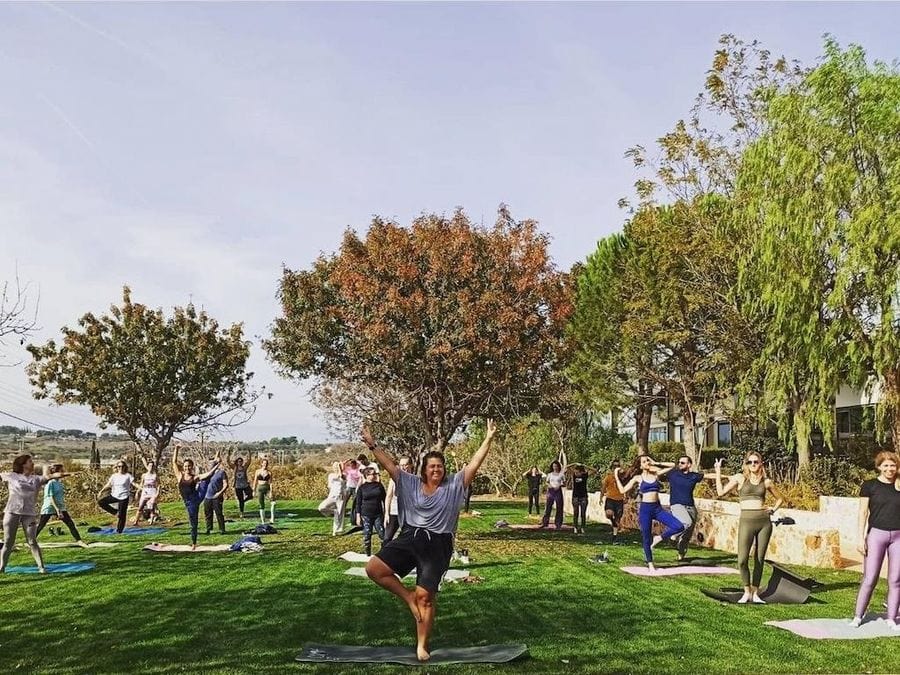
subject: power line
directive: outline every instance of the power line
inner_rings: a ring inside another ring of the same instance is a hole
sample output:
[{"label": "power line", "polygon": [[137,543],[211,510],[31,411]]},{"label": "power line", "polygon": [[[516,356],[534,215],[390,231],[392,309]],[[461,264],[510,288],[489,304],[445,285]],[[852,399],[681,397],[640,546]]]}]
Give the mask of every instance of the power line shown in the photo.
[{"label": "power line", "polygon": [[[45,418],[49,417],[54,423],[60,424],[68,428],[77,427],[88,425],[92,426],[94,425],[72,413],[61,414],[57,411],[52,409],[46,409],[33,403],[29,404],[9,396],[0,389],[0,405],[5,404],[10,404],[14,407],[20,408],[25,407],[36,412],[36,414]],[[31,414],[27,410],[25,414]]]},{"label": "power line", "polygon": [[30,421],[17,416],[7,412],[0,410],[0,414],[1,414],[33,426],[37,426],[49,431],[56,431],[56,430],[41,424]]}]

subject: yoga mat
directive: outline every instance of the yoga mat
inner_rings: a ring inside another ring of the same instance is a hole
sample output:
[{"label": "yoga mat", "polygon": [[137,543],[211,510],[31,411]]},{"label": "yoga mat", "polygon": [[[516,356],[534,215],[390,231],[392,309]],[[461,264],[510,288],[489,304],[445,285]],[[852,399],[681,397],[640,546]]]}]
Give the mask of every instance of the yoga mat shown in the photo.
[{"label": "yoga mat", "polygon": [[[456,580],[463,579],[469,576],[469,570],[450,569],[444,575],[443,580]],[[363,567],[351,567],[346,570],[344,574],[348,575],[362,577],[368,577]],[[415,570],[403,578],[407,579],[411,579],[415,577]]]},{"label": "yoga mat", "polygon": [[143,547],[143,550],[153,552],[193,553],[210,552],[228,552],[231,546],[227,544],[215,545],[198,545],[194,550],[190,545],[184,544],[164,544],[152,543]]},{"label": "yoga mat", "polygon": [[832,639],[855,640],[885,637],[900,637],[900,630],[894,630],[885,621],[886,614],[867,614],[862,624],[858,627],[849,626],[850,619],[820,619],[773,621],[769,621],[764,624],[788,631],[802,637],[812,639]]},{"label": "yoga mat", "polygon": [[[43,549],[66,548],[85,548],[73,541],[69,542],[40,542],[39,546]],[[86,548],[109,548],[120,545],[118,542],[89,542]]]},{"label": "yoga mat", "polygon": [[390,663],[415,666],[422,665],[426,666],[466,663],[504,663],[514,660],[527,652],[527,646],[523,644],[495,645],[455,648],[440,648],[432,650],[430,660],[426,662],[418,661],[415,650],[410,647],[381,647],[308,644],[304,647],[302,652],[296,657],[296,661],[323,663]]},{"label": "yoga mat", "polygon": [[547,531],[553,532],[558,531],[573,531],[574,528],[570,525],[564,523],[558,530],[553,524],[542,528],[540,524],[512,524],[508,526],[511,529],[524,530]]},{"label": "yoga mat", "polygon": [[654,571],[644,566],[628,566],[619,568],[623,571],[636,576],[647,577],[660,577],[686,575],[698,575],[739,574],[738,570],[728,567],[715,566],[683,565],[684,566],[666,567],[657,567]]},{"label": "yoga mat", "polygon": [[[766,589],[759,593],[760,598],[767,604],[804,604],[809,598],[813,587],[820,584],[811,578],[802,579],[791,571],[778,565],[770,563],[773,569]],[[717,591],[701,588],[701,592],[709,597],[723,602],[736,603],[743,595],[743,589],[721,589]]]},{"label": "yoga mat", "polygon": [[104,535],[115,535],[119,534],[140,536],[143,535],[154,535],[163,534],[168,531],[164,528],[144,527],[127,527],[120,533],[116,532],[116,528],[112,527],[107,527],[93,533],[91,534]]},{"label": "yoga mat", "polygon": [[[46,564],[45,567],[48,573],[74,573],[87,571],[95,568],[95,563],[91,562],[83,562],[79,563]],[[38,574],[38,568],[35,566],[15,566],[6,568],[6,573],[17,574]]]},{"label": "yoga mat", "polygon": [[368,562],[371,556],[356,552],[349,551],[340,555],[338,559],[344,560],[350,562]]}]

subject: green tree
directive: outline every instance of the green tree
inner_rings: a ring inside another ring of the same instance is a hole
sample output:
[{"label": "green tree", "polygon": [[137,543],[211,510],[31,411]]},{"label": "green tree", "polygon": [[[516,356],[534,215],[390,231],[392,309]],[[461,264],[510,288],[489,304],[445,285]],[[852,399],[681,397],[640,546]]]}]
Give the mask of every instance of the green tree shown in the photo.
[{"label": "green tree", "polygon": [[461,425],[476,414],[501,414],[539,406],[541,388],[556,370],[564,327],[570,312],[568,276],[555,270],[547,249],[547,240],[533,221],[516,222],[503,206],[493,228],[475,227],[460,209],[450,217],[423,214],[408,229],[376,217],[364,239],[348,230],[338,253],[318,259],[309,271],[284,270],[279,292],[283,308],[264,347],[281,374],[293,378],[314,377],[400,392],[418,409],[422,425],[421,444],[444,446]]},{"label": "green tree", "polygon": [[568,329],[568,334],[573,346],[571,360],[566,372],[573,383],[594,407],[604,411],[612,411],[622,408],[634,411],[637,445],[646,453],[653,409],[665,402],[665,391],[645,375],[652,365],[653,345],[639,340],[637,335],[624,336],[622,330],[627,314],[627,301],[631,290],[626,275],[628,250],[628,241],[622,234],[614,234],[600,241],[576,278],[575,307]]},{"label": "green tree", "polygon": [[193,305],[175,308],[172,316],[166,317],[161,309],[153,310],[132,301],[130,288],[124,287],[122,306],[111,305],[109,314],[99,316],[89,313],[81,317],[78,329],[63,328],[63,342],[58,346],[52,339],[42,346],[28,345],[32,358],[28,371],[35,398],[52,400],[56,403],[86,405],[102,420],[101,427],[112,423],[158,462],[175,434],[193,430],[235,426],[246,422],[255,410],[256,393],[248,388],[252,373],[245,371],[250,345],[243,338],[242,325],[234,324],[224,330],[203,311],[197,312]]},{"label": "green tree", "polygon": [[822,63],[799,83],[773,97],[767,109],[767,132],[747,150],[741,166],[739,186],[744,218],[757,233],[748,257],[748,289],[760,297],[756,313],[769,317],[767,351],[783,358],[769,391],[788,400],[802,383],[804,428],[798,428],[798,442],[813,422],[828,432],[833,428],[832,395],[842,379],[867,390],[880,386],[879,429],[891,428],[894,447],[900,449],[900,145],[900,75],[896,67],[878,63],[868,66],[863,49],[854,45],[844,51],[829,37]]}]

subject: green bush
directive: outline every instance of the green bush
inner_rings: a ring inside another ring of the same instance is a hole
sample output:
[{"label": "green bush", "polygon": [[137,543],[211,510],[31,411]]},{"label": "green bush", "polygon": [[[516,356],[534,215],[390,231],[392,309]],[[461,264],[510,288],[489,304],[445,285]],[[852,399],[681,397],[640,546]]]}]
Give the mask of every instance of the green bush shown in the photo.
[{"label": "green bush", "polygon": [[684,444],[680,442],[664,441],[651,442],[648,446],[648,451],[652,458],[657,461],[673,462],[677,462],[678,458],[685,454],[685,448]]}]

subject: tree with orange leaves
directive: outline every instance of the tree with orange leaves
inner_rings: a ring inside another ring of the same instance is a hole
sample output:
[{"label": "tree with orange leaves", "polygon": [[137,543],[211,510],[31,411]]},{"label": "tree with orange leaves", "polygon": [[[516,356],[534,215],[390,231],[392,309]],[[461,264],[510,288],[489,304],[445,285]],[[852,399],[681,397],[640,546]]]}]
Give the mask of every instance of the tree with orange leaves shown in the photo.
[{"label": "tree with orange leaves", "polygon": [[473,416],[519,414],[539,407],[541,389],[559,367],[564,326],[571,312],[571,295],[568,275],[557,271],[548,253],[548,239],[531,220],[516,222],[502,204],[493,228],[474,225],[461,209],[447,217],[429,213],[416,218],[410,227],[375,217],[364,239],[348,229],[337,253],[317,259],[310,270],[284,270],[279,290],[282,309],[264,346],[271,360],[284,377],[339,381],[401,393],[420,414],[423,447],[444,447],[455,432]]}]

